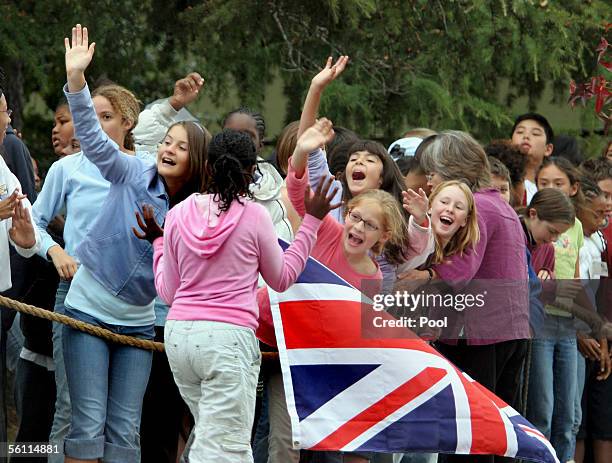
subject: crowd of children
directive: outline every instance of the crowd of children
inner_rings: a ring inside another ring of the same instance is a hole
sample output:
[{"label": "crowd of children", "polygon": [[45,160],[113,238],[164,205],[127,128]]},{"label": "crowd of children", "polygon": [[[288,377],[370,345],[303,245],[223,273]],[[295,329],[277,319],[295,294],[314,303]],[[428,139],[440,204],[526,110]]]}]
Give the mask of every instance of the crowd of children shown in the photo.
[{"label": "crowd of children", "polygon": [[[561,462],[612,462],[612,355],[609,349],[612,291],[609,278],[612,205],[612,163],[609,144],[603,156],[577,164],[576,146],[556,137],[544,116],[532,112],[518,117],[507,140],[496,140],[484,148],[467,132],[418,128],[406,133],[388,148],[318,116],[320,96],[348,65],[348,56],[329,61],[311,81],[300,120],[290,123],[279,136],[273,163],[262,159],[266,124],[260,113],[241,107],[225,116],[222,131],[213,136],[198,122],[181,120],[179,111],[197,98],[205,80],[195,72],[176,82],[172,97],[141,112],[138,98],[118,84],[105,84],[90,92],[84,75],[96,51],[86,29],[77,24],[65,42],[66,86],[55,113],[51,144],[59,159],[50,168],[37,197],[27,197],[18,178],[0,156],[0,291],[27,277],[9,250],[37,264],[35,289],[15,297],[120,334],[165,342],[165,354],[112,343],[66,326],[37,325],[37,320],[22,316],[23,339],[15,385],[19,423],[17,442],[50,442],[60,450],[48,456],[48,462],[235,462],[498,462],[500,457],[423,454],[386,454],[301,451],[293,448],[282,374],[273,355],[261,371],[261,350],[275,351],[267,287],[282,293],[297,280],[310,254],[367,296],[426,282],[443,282],[452,292],[477,287],[483,280],[495,286],[484,310],[463,312],[453,331],[429,333],[428,343],[468,374],[525,415],[550,440]],[[9,127],[11,112],[0,87],[0,146]],[[30,386],[34,384],[49,384],[39,395]],[[276,237],[291,243],[284,252]]]}]

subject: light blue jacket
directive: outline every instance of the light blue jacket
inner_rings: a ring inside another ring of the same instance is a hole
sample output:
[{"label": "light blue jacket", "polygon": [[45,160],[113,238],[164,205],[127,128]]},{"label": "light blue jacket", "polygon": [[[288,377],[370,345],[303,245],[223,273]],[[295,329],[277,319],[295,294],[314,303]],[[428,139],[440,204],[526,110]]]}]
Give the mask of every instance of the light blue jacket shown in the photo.
[{"label": "light blue jacket", "polygon": [[42,247],[38,255],[46,259],[49,249],[57,244],[49,234],[46,229],[50,221],[60,213],[65,213],[65,222],[63,234],[66,254],[76,257],[76,249],[79,243],[84,241],[107,197],[110,185],[101,175],[96,166],[90,162],[84,154],[80,152],[63,158],[55,162],[50,168],[45,179],[42,190],[33,206],[33,218],[42,238]]},{"label": "light blue jacket", "polygon": [[152,247],[147,241],[138,239],[132,232],[132,227],[138,228],[134,212],[142,209],[143,204],[152,205],[157,223],[162,224],[169,207],[169,199],[155,165],[140,158],[123,153],[114,141],[110,139],[102,129],[96,114],[88,87],[86,85],[80,92],[70,93],[64,88],[73,118],[76,136],[80,141],[82,150],[90,161],[95,164],[104,178],[111,183],[108,195],[86,238],[76,249],[77,258],[91,273],[98,282],[112,294],[130,304],[146,306],[156,297],[152,267]]}]

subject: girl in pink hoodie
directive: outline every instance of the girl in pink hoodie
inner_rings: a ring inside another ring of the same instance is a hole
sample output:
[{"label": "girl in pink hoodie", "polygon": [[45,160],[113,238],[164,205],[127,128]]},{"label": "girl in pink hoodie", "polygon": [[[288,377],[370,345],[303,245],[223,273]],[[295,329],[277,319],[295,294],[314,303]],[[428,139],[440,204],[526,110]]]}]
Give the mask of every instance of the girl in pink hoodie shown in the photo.
[{"label": "girl in pink hoodie", "polygon": [[[166,217],[164,236],[154,239],[154,261],[155,283],[159,296],[171,306],[166,324],[165,345],[170,365],[176,382],[195,419],[195,437],[190,452],[190,459],[220,463],[253,462],[250,440],[254,411],[256,386],[261,357],[254,331],[258,328],[258,309],[255,295],[259,272],[268,285],[281,293],[293,284],[303,269],[314,244],[321,220],[333,207],[330,203],[333,193],[328,196],[330,181],[317,190],[314,195],[306,195],[304,202],[307,213],[293,243],[284,253],[278,243],[271,219],[263,206],[253,202],[249,188],[257,163],[256,149],[247,134],[230,130],[225,130],[211,139],[207,162],[208,194],[194,194],[172,209]],[[147,208],[142,228],[151,240],[161,231]]]}]

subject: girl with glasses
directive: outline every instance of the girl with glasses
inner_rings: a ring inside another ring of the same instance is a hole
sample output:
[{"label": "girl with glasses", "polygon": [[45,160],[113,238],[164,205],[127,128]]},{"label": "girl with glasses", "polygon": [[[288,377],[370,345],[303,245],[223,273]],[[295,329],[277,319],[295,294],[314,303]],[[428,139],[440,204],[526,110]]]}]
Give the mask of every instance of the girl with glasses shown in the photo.
[{"label": "girl with glasses", "polygon": [[[379,189],[372,189],[352,198],[346,206],[346,211],[341,222],[330,214],[324,218],[318,232],[317,239],[311,255],[352,285],[370,297],[381,289],[382,273],[375,259],[389,243],[400,245],[405,232],[405,223],[399,203],[392,195]],[[298,170],[293,162],[296,157],[303,157],[330,142],[334,135],[332,124],[328,119],[321,119],[303,133],[297,143],[293,156],[289,161],[289,168],[287,178],[287,192],[292,204],[300,216],[305,216],[304,198],[309,192],[309,169]],[[270,438],[275,444],[271,452],[269,462],[284,461],[278,458],[282,451],[291,455],[291,429],[286,406],[282,400],[270,400],[270,416],[276,418],[270,420]],[[271,327],[270,303],[266,287],[257,292],[260,309],[260,328],[257,336],[267,344],[275,345]],[[344,454],[344,462],[365,462],[367,457],[354,454]],[[282,379],[279,375],[270,393],[277,388],[281,390],[278,398],[282,398]],[[325,189],[333,182],[333,176],[322,182]],[[338,452],[324,452],[335,458]]]}]

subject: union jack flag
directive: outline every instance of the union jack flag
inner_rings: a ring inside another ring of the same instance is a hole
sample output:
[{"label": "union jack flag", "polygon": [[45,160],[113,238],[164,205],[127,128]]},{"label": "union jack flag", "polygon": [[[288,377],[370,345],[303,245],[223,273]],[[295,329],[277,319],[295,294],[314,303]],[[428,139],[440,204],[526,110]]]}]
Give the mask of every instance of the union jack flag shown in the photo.
[{"label": "union jack flag", "polygon": [[510,406],[458,369],[424,341],[416,337],[408,338],[376,339],[364,337],[362,331],[362,293],[318,262],[310,258],[305,270],[294,285],[284,293],[269,292],[273,319],[295,447],[314,450],[333,450],[395,453],[410,452],[432,452],[466,454],[492,454],[548,463],[558,462],[553,448],[546,438]]}]

